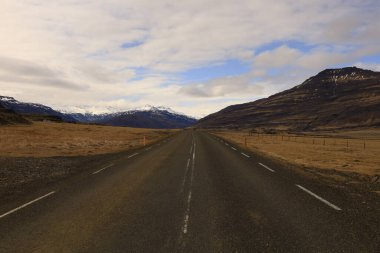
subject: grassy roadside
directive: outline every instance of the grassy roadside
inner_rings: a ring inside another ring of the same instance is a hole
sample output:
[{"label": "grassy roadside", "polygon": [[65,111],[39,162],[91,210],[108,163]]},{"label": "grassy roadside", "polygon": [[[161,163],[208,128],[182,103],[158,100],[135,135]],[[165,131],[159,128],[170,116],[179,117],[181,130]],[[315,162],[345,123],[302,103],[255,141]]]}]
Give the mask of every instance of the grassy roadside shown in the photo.
[{"label": "grassy roadside", "polygon": [[293,164],[304,167],[315,168],[322,172],[327,172],[336,171],[343,175],[346,174],[359,174],[366,178],[376,182],[380,180],[380,141],[375,141],[371,142],[367,141],[365,150],[361,141],[356,142],[350,140],[348,148],[345,141],[339,144],[339,139],[333,138],[319,139],[308,136],[301,138],[290,138],[278,136],[263,135],[259,137],[256,135],[249,136],[247,131],[233,131],[223,130],[221,131],[211,131],[213,134],[232,142],[241,147],[273,157],[287,162]]},{"label": "grassy roadside", "polygon": [[118,127],[61,123],[41,122],[36,122],[31,125],[24,125],[4,126],[0,127],[0,157],[37,157],[74,156],[93,155],[119,152],[125,150],[137,148],[144,145],[144,137],[146,145],[164,138],[176,132],[176,130],[164,130]]}]

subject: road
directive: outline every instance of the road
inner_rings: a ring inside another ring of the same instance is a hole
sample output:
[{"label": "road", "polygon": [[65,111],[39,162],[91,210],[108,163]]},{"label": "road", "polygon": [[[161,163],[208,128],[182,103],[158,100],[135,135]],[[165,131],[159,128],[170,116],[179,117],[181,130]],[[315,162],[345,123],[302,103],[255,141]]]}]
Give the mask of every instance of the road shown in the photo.
[{"label": "road", "polygon": [[11,202],[0,205],[0,252],[230,252],[379,252],[379,212],[364,207],[339,189],[312,180],[281,167],[274,161],[245,151],[206,132],[188,130],[150,147],[131,152],[122,159],[106,164],[72,177]]}]

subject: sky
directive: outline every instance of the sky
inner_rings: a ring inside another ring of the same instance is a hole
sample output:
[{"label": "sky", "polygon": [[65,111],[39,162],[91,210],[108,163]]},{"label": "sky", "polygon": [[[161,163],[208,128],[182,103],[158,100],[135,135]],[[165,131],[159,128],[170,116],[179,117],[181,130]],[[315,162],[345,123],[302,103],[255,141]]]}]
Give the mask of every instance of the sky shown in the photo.
[{"label": "sky", "polygon": [[19,0],[0,0],[0,95],[12,96],[21,101],[41,103],[64,111],[101,113],[126,110],[149,105],[169,107],[176,111],[200,118],[217,111],[229,105],[247,102],[268,96],[301,83],[324,69],[354,66],[380,71],[380,0],[180,0]]}]

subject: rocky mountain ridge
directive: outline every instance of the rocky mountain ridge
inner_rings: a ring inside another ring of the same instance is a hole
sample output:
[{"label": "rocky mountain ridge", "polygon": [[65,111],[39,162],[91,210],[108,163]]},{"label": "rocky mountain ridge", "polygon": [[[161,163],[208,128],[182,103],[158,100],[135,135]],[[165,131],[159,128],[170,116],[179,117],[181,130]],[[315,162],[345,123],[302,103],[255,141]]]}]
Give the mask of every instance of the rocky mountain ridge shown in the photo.
[{"label": "rocky mountain ridge", "polygon": [[292,88],[263,99],[243,104],[229,106],[218,112],[199,120],[198,126],[209,128],[234,128],[238,127],[255,128],[272,128],[282,130],[307,131],[314,130],[361,127],[380,126],[380,72],[365,70],[353,67],[339,69],[327,69],[308,79],[303,83]]}]

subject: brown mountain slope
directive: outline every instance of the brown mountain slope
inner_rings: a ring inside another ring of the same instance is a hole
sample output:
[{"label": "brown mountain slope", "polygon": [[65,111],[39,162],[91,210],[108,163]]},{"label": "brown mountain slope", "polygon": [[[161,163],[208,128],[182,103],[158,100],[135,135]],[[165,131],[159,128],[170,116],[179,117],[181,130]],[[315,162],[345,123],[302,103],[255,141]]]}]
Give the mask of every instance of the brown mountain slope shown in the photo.
[{"label": "brown mountain slope", "polygon": [[303,130],[312,130],[334,128],[367,127],[380,126],[380,72],[374,72],[353,67],[338,69],[328,69],[321,72],[315,76],[310,78],[301,84],[291,89],[278,93],[267,98],[248,103],[230,106],[216,113],[210,115],[200,120],[197,126],[209,128],[218,128],[225,127],[229,128],[238,127],[263,128],[271,128],[302,131]]}]

